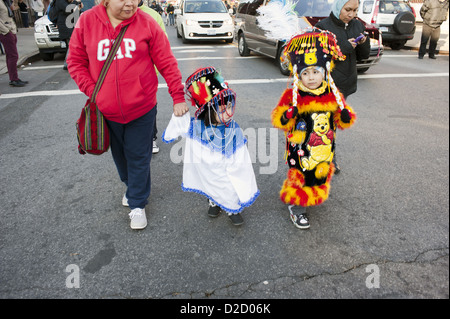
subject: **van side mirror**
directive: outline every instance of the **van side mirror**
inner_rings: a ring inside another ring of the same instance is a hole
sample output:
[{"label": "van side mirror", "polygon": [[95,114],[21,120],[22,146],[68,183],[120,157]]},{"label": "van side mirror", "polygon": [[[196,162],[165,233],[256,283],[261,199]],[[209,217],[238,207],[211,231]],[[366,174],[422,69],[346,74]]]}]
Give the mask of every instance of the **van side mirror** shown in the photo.
[{"label": "van side mirror", "polygon": [[181,15],[182,14],[181,9],[175,9],[174,12],[175,15]]}]

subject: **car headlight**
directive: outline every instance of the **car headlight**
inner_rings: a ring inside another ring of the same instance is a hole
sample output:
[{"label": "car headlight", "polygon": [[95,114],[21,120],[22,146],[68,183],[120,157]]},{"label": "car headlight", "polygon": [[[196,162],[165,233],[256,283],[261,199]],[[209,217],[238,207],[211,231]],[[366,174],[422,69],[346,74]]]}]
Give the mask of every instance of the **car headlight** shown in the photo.
[{"label": "car headlight", "polygon": [[198,22],[194,20],[187,19],[186,21],[186,25],[190,25],[191,26],[196,24]]},{"label": "car headlight", "polygon": [[232,19],[228,19],[230,20],[224,20],[224,24],[227,25],[232,25],[233,23]]},{"label": "car headlight", "polygon": [[41,24],[36,24],[34,28],[36,33],[45,33],[45,25]]},{"label": "car headlight", "polygon": [[378,40],[371,38],[370,39],[370,45],[374,47],[378,47],[380,44]]}]

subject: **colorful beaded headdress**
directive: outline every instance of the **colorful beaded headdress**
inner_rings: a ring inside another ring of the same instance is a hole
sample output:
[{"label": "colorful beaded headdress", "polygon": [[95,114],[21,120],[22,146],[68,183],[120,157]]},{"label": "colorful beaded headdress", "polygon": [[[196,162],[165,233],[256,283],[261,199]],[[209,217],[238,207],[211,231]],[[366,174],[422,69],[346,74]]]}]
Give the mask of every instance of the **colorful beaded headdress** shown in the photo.
[{"label": "colorful beaded headdress", "polygon": [[300,86],[300,75],[305,68],[312,67],[322,67],[326,72],[326,78],[327,84],[333,92],[340,109],[345,108],[340,94],[331,76],[332,64],[334,60],[344,61],[346,57],[342,53],[336,39],[335,35],[331,32],[313,28],[312,30],[294,35],[287,43],[284,53],[288,56],[290,63],[290,69],[294,79],[294,87],[293,94],[294,104],[296,104],[297,95],[297,91]]},{"label": "colorful beaded headdress", "polygon": [[229,105],[226,109],[226,114],[231,118],[234,112],[236,96],[235,92],[228,87],[228,85],[218,71],[213,67],[207,67],[205,68],[201,68],[195,71],[192,75],[187,78],[185,85],[185,90],[191,101],[193,106],[197,107],[195,114],[196,119],[204,112],[207,107],[212,109],[220,115],[224,113],[219,111],[219,105]]},{"label": "colorful beaded headdress", "polygon": [[323,68],[328,71],[329,71],[331,60],[338,60],[343,61],[345,58],[337,44],[336,38],[333,33],[314,28],[310,31],[294,35],[289,41],[286,46],[285,53],[287,53],[290,61],[291,71],[293,72],[294,65],[299,74],[304,69],[311,66],[318,66]]},{"label": "colorful beaded headdress", "polygon": [[298,15],[294,9],[296,6],[295,0],[271,0],[268,4],[257,9],[259,15],[257,18],[259,25],[264,31],[269,38],[285,41],[287,44],[283,53],[288,59],[290,63],[289,67],[294,78],[294,87],[293,92],[294,104],[296,104],[297,90],[300,85],[300,81],[299,76],[304,69],[308,67],[320,67],[326,70],[326,75],[327,85],[331,88],[341,109],[344,107],[340,94],[331,76],[331,70],[333,67],[333,60],[345,61],[345,57],[341,52],[334,34],[330,32],[311,27],[304,29],[300,27]]}]

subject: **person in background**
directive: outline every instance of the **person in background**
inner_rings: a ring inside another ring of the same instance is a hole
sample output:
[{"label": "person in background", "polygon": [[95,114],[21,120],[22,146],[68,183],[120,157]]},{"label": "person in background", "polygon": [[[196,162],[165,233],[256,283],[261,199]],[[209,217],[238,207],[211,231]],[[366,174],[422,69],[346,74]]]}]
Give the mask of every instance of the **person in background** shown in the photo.
[{"label": "person in background", "polygon": [[135,230],[144,229],[147,225],[145,210],[151,190],[151,181],[150,166],[152,155],[152,142],[154,123],[156,116],[158,81],[155,66],[164,78],[173,101],[173,111],[176,117],[184,115],[189,109],[185,101],[181,73],[167,37],[156,21],[138,8],[139,0],[103,0],[100,4],[85,12],[79,18],[71,40],[68,61],[69,73],[84,94],[91,97],[112,43],[123,27],[127,27],[124,38],[97,97],[97,105],[105,118],[110,131],[111,151],[120,179],[126,186],[127,190],[122,199],[122,205],[130,208],[130,227]]},{"label": "person in background", "polygon": [[99,0],[97,4],[97,1],[95,0],[81,0],[81,1],[83,4],[83,10],[81,11],[85,12],[85,11],[90,9],[96,5],[99,3]]},{"label": "person in background", "polygon": [[14,16],[12,8],[12,4],[10,0],[0,0],[0,41],[3,45],[5,51],[6,57],[6,63],[10,80],[9,85],[13,87],[22,87],[29,83],[27,81],[23,81],[19,79],[18,75],[17,64],[19,55],[17,49],[17,28],[13,18]]},{"label": "person in background", "polygon": [[167,8],[167,13],[169,20],[169,25],[172,26],[174,25],[174,10],[175,10],[173,5],[170,2]]},{"label": "person in background", "polygon": [[[335,34],[337,39],[337,44],[339,45],[342,52],[347,58],[343,61],[335,61],[335,66],[331,74],[338,89],[343,95],[346,100],[350,94],[357,92],[357,63],[358,57],[361,59],[367,59],[370,54],[370,41],[367,41],[366,35],[357,42],[354,41],[358,36],[363,35],[365,30],[363,23],[356,18],[359,6],[359,0],[335,0],[332,7],[332,11],[328,17],[318,22],[315,27],[320,29],[329,31]],[[339,174],[340,168],[336,161],[336,151],[333,160],[335,167],[335,174]]]},{"label": "person in background", "polygon": [[65,57],[63,69],[66,70],[68,69],[67,64],[67,59],[69,51],[69,45],[71,37],[76,21],[71,20],[69,16],[75,17],[73,14],[75,10],[80,10],[83,8],[83,4],[77,0],[55,0],[56,2],[55,4],[58,11],[57,25],[59,32],[59,36],[61,40],[66,42],[67,48],[66,57]]},{"label": "person in background", "polygon": [[152,1],[152,3],[150,7],[152,9],[159,13],[161,16],[163,12],[163,10],[160,5],[155,2],[157,1]]},{"label": "person in background", "polygon": [[44,5],[42,1],[43,0],[29,0],[30,5],[33,11],[34,11],[35,19],[36,20],[43,16],[44,12]]},{"label": "person in background", "polygon": [[22,20],[23,27],[25,28],[29,28],[29,20],[28,7],[24,0],[18,0],[18,4]]},{"label": "person in background", "polygon": [[[150,8],[143,4],[144,0],[140,0],[140,2],[138,5],[139,9],[145,12],[155,19],[158,24],[161,28],[166,34],[167,35],[165,28],[164,22],[161,16],[158,12],[151,8]],[[159,148],[156,142],[157,138],[157,131],[158,133],[157,126],[157,122],[155,117],[155,121],[153,135],[153,142],[152,153],[155,154],[159,152]]]},{"label": "person in background", "polygon": [[48,11],[47,10],[50,4],[50,0],[42,0],[42,2],[44,6],[44,13]]},{"label": "person in background", "polygon": [[443,22],[447,19],[449,8],[449,0],[425,0],[420,10],[420,14],[423,19],[423,26],[421,40],[418,57],[419,59],[423,59],[423,58],[426,53],[426,48],[428,41],[430,41],[428,53],[430,59],[436,59],[436,49],[440,36],[440,27]]}]

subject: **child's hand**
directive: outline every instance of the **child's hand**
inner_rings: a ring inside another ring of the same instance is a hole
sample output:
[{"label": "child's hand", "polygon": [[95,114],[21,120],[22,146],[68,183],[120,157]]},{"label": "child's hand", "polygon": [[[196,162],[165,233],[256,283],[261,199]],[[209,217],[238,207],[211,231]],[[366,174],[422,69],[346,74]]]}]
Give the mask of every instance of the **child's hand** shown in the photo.
[{"label": "child's hand", "polygon": [[180,116],[184,115],[185,113],[189,111],[189,108],[186,102],[182,102],[184,103],[178,103],[173,106],[173,111],[174,115],[179,117]]},{"label": "child's hand", "polygon": [[340,113],[341,119],[341,121],[344,123],[350,123],[351,119],[350,113],[349,113],[348,109],[345,108],[341,110],[341,115]]}]

